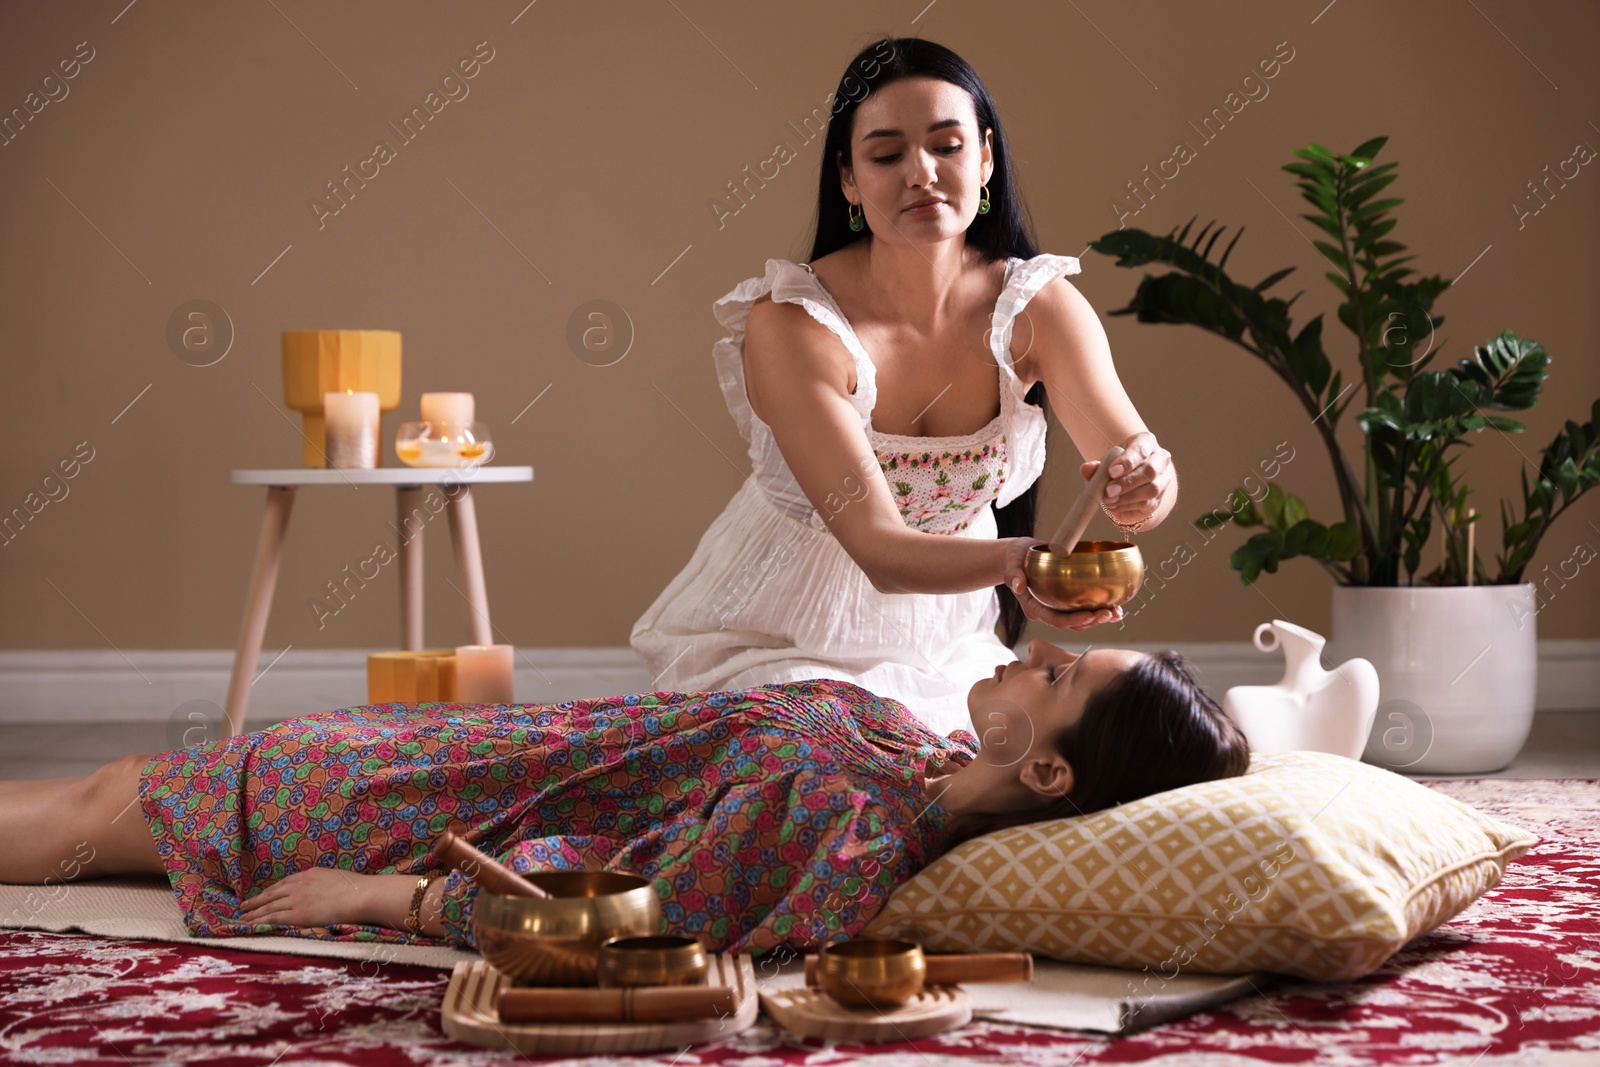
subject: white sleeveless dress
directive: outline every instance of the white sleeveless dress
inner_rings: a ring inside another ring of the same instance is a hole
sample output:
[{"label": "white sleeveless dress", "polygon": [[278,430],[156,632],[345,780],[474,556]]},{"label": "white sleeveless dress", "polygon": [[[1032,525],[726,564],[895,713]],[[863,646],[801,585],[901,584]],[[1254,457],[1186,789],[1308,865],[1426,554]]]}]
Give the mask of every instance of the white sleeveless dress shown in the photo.
[{"label": "white sleeveless dress", "polygon": [[[747,402],[741,355],[747,312],[760,296],[797,304],[837,335],[853,356],[857,385],[851,400],[907,525],[924,532],[979,538],[997,537],[994,508],[1008,504],[1032,484],[1044,468],[1047,419],[1043,409],[1024,402],[1026,388],[1012,369],[1009,347],[1016,315],[1048,280],[1080,270],[1077,258],[1044,253],[1030,259],[1010,258],[988,337],[1000,379],[1000,414],[979,432],[954,438],[881,434],[870,423],[876,399],[876,367],[837,304],[807,264],[768,258],[764,276],[747,278],[713,305],[713,313],[731,332],[712,348],[719,382],[730,411],[748,444],[753,473],[703,535],[690,560],[632,627],[630,642],[660,690],[687,692],[728,690],[822,676],[845,680],[903,704],[938,733],[972,728],[965,696],[976,681],[1018,657],[994,633],[1001,612],[994,587],[955,594],[881,594],[831,533],[792,475],[769,429]],[[836,511],[851,504],[843,492],[822,506]]]}]

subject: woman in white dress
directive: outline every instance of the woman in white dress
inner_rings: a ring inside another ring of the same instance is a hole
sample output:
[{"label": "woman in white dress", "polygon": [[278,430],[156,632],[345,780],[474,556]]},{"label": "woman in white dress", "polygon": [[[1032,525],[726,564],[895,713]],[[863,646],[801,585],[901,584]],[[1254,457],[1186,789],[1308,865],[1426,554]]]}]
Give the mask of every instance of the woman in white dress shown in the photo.
[{"label": "woman in white dress", "polygon": [[[1100,457],[1114,444],[1123,445],[1100,504],[1123,529],[1153,528],[1172,510],[1178,487],[1170,455],[1147,429],[1117,378],[1103,329],[1093,309],[1064,276],[1080,270],[1076,258],[1038,252],[1031,236],[994,102],[975,73],[956,53],[924,39],[892,37],[863,49],[841,80],[824,144],[816,234],[808,264],[775,258],[715,303],[712,311],[729,332],[712,350],[723,395],[749,447],[753,473],[707,530],[688,563],[635,623],[630,642],[662,690],[713,691],[817,677],[840,678],[901,702],[938,732],[974,728],[965,699],[971,678],[1012,661],[1027,618],[1078,631],[1121,618],[1120,609],[1064,613],[1043,606],[1028,593],[1022,563],[1034,537],[1037,485],[1046,454],[1044,396],[1083,457]],[[1079,468],[1087,480],[1099,464],[1091,458]]]}]

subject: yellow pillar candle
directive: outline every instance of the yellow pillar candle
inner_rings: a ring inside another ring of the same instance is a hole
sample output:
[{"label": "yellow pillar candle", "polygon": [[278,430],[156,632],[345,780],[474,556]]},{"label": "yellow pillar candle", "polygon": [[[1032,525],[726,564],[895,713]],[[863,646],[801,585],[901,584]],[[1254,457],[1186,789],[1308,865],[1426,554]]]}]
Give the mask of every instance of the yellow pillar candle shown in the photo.
[{"label": "yellow pillar candle", "polygon": [[452,649],[380,652],[369,655],[367,662],[368,688],[368,703],[382,703],[451,702],[456,700],[455,667],[455,653]]},{"label": "yellow pillar candle", "polygon": [[372,469],[378,466],[380,426],[379,395],[375,392],[357,392],[348,390],[343,393],[331,392],[324,394],[324,410],[326,443],[325,450],[330,468],[359,469]]},{"label": "yellow pillar candle", "polygon": [[456,647],[456,698],[459,702],[498,704],[513,702],[513,646],[504,644],[494,645],[469,645]]}]

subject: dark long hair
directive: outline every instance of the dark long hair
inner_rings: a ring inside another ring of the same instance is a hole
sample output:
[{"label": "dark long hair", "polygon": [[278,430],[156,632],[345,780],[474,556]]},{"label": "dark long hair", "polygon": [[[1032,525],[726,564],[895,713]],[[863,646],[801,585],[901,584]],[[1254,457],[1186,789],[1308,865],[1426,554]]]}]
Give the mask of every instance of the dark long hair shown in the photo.
[{"label": "dark long hair", "polygon": [[[993,171],[988,183],[991,210],[976,216],[966,231],[965,241],[991,263],[1012,256],[1027,259],[1039,254],[1029,218],[1011,169],[1009,145],[993,101],[978,75],[966,61],[945,46],[913,37],[883,37],[862,50],[850,63],[837,88],[823,148],[814,238],[809,258],[811,262],[871,235],[869,226],[857,233],[848,226],[849,203],[843,193],[837,156],[851,164],[851,136],[856,110],[869,93],[906,77],[925,76],[944,80],[965,90],[973,101],[980,142],[986,130],[993,130]],[[1006,506],[995,508],[997,537],[1034,536],[1038,484],[1037,480]],[[1015,648],[1028,621],[1018,601],[1006,586],[997,584],[1004,644]],[[1042,380],[1026,392],[1025,401],[1042,408],[1046,392]]]},{"label": "dark long hair", "polygon": [[1087,814],[1175,788],[1245,773],[1250,757],[1248,742],[1239,728],[1194,679],[1180,654],[1171,648],[1148,653],[1087,697],[1081,717],[1058,736],[1054,746],[1073,769],[1073,786],[1067,794],[1038,808],[973,819],[959,834],[962,839],[1008,826]]}]

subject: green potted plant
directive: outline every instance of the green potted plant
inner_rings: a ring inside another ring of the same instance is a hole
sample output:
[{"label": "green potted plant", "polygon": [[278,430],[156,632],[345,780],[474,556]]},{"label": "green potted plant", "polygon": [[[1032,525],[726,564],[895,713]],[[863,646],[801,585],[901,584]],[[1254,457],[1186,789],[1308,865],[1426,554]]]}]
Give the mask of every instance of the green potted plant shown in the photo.
[{"label": "green potted plant", "polygon": [[[1289,317],[1293,302],[1268,293],[1296,268],[1276,271],[1251,286],[1233,281],[1224,268],[1242,229],[1212,258],[1224,228],[1207,225],[1190,240],[1193,223],[1162,236],[1131,228],[1109,232],[1090,246],[1127,268],[1161,267],[1166,273],[1144,275],[1127,306],[1111,313],[1136,315],[1140,322],[1196,325],[1245,349],[1284,381],[1306,413],[1330,457],[1343,515],[1328,524],[1311,517],[1302,499],[1271,484],[1259,502],[1235,488],[1226,509],[1200,516],[1194,524],[1208,531],[1224,524],[1261,528],[1228,557],[1246,586],[1295,556],[1313,559],[1334,576],[1332,655],[1336,662],[1358,655],[1378,666],[1383,699],[1366,751],[1367,760],[1422,772],[1474,772],[1503,768],[1527,740],[1536,694],[1535,618],[1545,599],[1526,576],[1536,549],[1561,514],[1600,480],[1600,398],[1592,402],[1586,422],[1571,421],[1540,454],[1536,476],[1523,469],[1520,503],[1501,502],[1502,535],[1492,574],[1476,552],[1469,488],[1455,467],[1470,434],[1516,434],[1525,428],[1503,412],[1527,410],[1537,403],[1551,360],[1539,343],[1506,330],[1447,367],[1440,362],[1434,302],[1452,283],[1438,275],[1420,276],[1404,265],[1413,258],[1393,235],[1398,199],[1380,195],[1396,178],[1396,163],[1373,164],[1388,139],[1379,136],[1342,155],[1312,142],[1286,165],[1313,211],[1303,216],[1323,232],[1314,244],[1330,269],[1324,274],[1342,295],[1337,317],[1353,337],[1354,371],[1335,370],[1324,348],[1322,314],[1296,328]],[[1338,422],[1354,404],[1365,453],[1353,464],[1337,439]],[[1419,574],[1436,522],[1443,537],[1437,564]],[[1585,543],[1564,563],[1582,565],[1594,556]]]}]

